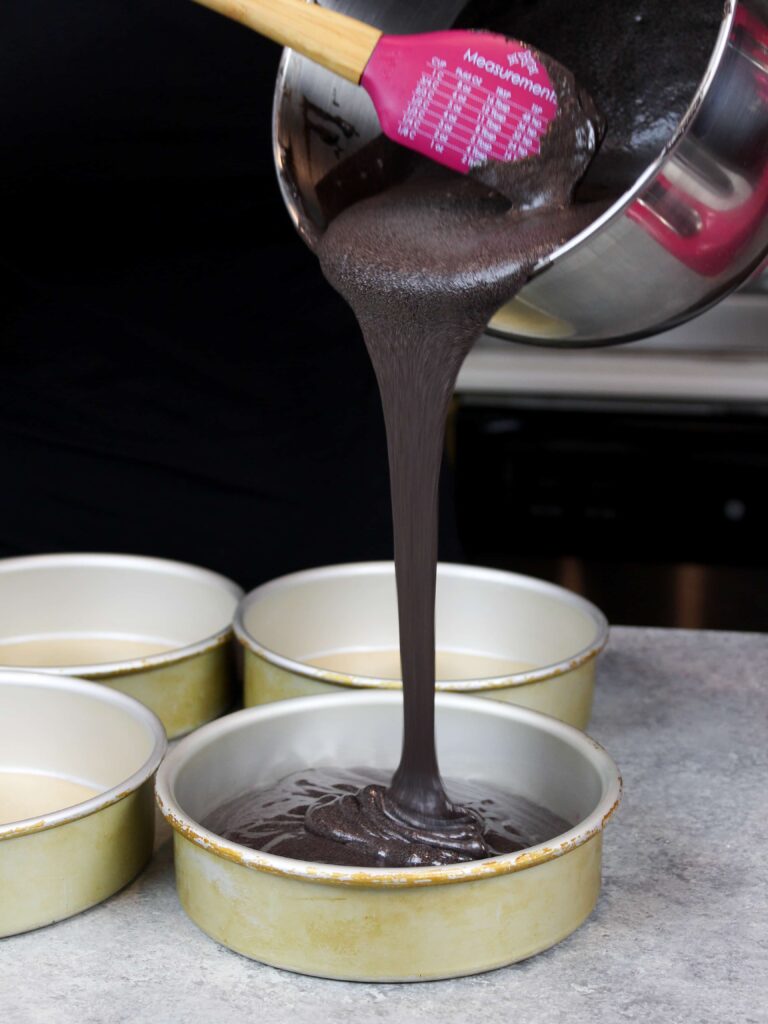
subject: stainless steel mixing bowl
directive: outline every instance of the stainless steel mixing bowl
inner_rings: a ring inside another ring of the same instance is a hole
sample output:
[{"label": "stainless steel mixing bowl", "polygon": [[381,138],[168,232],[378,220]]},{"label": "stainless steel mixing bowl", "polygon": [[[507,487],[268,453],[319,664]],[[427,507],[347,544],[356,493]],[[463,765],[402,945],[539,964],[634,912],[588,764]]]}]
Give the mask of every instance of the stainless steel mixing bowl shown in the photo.
[{"label": "stainless steel mixing bowl", "polygon": [[[520,342],[566,346],[584,346],[626,341],[667,329],[707,309],[745,280],[768,252],[768,0],[726,2],[719,36],[698,90],[669,145],[630,188],[587,229],[540,262],[527,286],[493,317],[488,329],[495,335]],[[372,103],[365,92],[290,51],[285,51],[276,86],[273,127],[275,161],[281,188],[292,219],[305,242],[313,249],[327,222],[327,210],[317,184],[339,163],[380,133]],[[372,23],[390,33],[407,33],[449,27],[465,5],[462,0],[322,0],[324,4]]]}]

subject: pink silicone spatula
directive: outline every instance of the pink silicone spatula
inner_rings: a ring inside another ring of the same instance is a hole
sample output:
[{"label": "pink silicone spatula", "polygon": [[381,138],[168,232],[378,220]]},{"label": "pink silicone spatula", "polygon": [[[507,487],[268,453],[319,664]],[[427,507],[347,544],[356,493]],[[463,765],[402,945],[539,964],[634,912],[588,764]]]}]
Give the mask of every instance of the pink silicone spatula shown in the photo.
[{"label": "pink silicone spatula", "polygon": [[356,19],[303,0],[196,0],[204,6],[225,15],[283,45],[288,46],[353,83],[362,85],[372,98],[383,131],[389,138],[463,174],[490,160],[508,162],[539,152],[539,141],[559,109],[557,95],[546,69],[532,48],[494,33],[458,30],[403,36],[388,35]]}]

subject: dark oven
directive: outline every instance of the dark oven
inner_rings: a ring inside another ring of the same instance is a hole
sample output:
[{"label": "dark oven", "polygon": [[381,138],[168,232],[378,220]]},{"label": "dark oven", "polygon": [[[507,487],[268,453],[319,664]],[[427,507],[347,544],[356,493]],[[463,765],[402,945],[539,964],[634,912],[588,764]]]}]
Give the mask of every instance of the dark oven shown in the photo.
[{"label": "dark oven", "polygon": [[467,560],[546,577],[584,594],[600,606],[613,623],[768,631],[768,336],[768,295],[759,284],[691,323],[652,341],[595,352],[555,352],[521,348],[485,339],[471,355],[460,381],[452,432],[459,529]]}]

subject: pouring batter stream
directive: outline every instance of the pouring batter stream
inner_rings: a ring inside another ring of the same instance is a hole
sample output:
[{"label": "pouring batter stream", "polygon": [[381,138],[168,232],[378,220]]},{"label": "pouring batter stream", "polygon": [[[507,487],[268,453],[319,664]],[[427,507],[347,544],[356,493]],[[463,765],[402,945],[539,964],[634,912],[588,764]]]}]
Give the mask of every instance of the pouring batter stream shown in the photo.
[{"label": "pouring batter stream", "polygon": [[[406,182],[348,208],[333,221],[322,240],[318,256],[327,279],[350,303],[360,324],[381,392],[388,443],[404,698],[404,729],[401,761],[389,788],[368,786],[356,797],[308,809],[305,826],[318,834],[371,846],[370,825],[383,814],[387,829],[418,830],[422,863],[475,859],[490,855],[477,814],[451,802],[440,779],[434,739],[434,621],[438,520],[438,487],[447,412],[461,364],[494,312],[524,284],[537,262],[595,218],[594,207],[570,205],[573,191],[597,146],[597,117],[587,98],[580,94],[570,75],[551,62],[546,64],[558,92],[559,112],[542,143],[540,154],[509,165],[487,165],[476,176],[492,186],[421,165]],[[390,845],[383,842],[377,858],[392,864]],[[351,800],[355,800],[359,826],[356,832]],[[415,862],[405,844],[407,863]]]},{"label": "pouring batter stream", "polygon": [[[359,321],[380,389],[388,442],[404,699],[404,729],[401,761],[389,786],[373,782],[358,790],[309,803],[297,857],[388,866],[437,864],[479,859],[499,852],[487,840],[482,813],[453,802],[446,792],[437,764],[434,725],[435,639],[434,620],[438,523],[438,487],[447,412],[461,363],[495,311],[525,283],[537,262],[592,221],[597,211],[593,205],[571,205],[573,192],[597,147],[600,129],[598,114],[568,72],[551,60],[536,54],[544,63],[558,96],[558,113],[541,140],[539,155],[508,164],[488,164],[464,178],[417,157],[406,180],[347,208],[332,221],[321,242],[318,255],[326,278],[349,302]],[[286,839],[279,851],[290,857],[293,846]]]}]

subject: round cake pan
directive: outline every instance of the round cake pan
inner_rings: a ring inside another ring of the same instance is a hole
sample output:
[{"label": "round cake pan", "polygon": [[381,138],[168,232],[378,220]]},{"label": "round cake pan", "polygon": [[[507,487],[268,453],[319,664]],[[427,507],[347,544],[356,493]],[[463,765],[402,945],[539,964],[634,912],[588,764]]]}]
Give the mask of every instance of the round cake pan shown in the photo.
[{"label": "round cake pan", "polygon": [[200,825],[220,803],[250,788],[270,785],[292,772],[314,766],[393,768],[397,764],[402,732],[402,702],[399,694],[370,692],[293,700],[237,712],[209,725],[182,741],[161,766],[157,780],[158,803],[174,831],[176,880],[181,903],[192,920],[216,941],[264,963],[298,972],[336,979],[397,982],[449,978],[481,972],[521,960],[550,947],[574,931],[591,913],[599,894],[603,827],[617,805],[622,784],[615,765],[603,749],[579,731],[548,716],[508,704],[452,695],[437,695],[438,749],[443,776],[490,782],[538,802],[575,826],[546,844],[491,859],[437,867],[365,869],[304,862],[255,851],[221,838]]},{"label": "round cake pan", "polygon": [[16,934],[64,919],[106,899],[133,879],[150,859],[154,837],[153,777],[166,749],[165,733],[158,717],[138,702],[118,692],[82,680],[21,671],[0,670],[0,936]]},{"label": "round cake pan", "polygon": [[[436,629],[438,691],[474,694],[527,707],[552,715],[581,729],[587,726],[591,714],[597,656],[608,640],[608,625],[602,613],[588,601],[560,587],[530,577],[492,569],[441,563],[437,570]],[[398,624],[394,569],[392,562],[373,562],[326,567],[291,574],[262,585],[243,598],[235,616],[235,634],[245,650],[245,706],[252,706],[282,699],[361,688],[399,689]]]},{"label": "round cake pan", "polygon": [[224,712],[232,704],[234,665],[231,642],[231,622],[242,590],[230,580],[200,567],[161,559],[115,554],[55,554],[0,560],[0,666],[24,668],[96,680],[138,699],[157,714],[171,738],[184,734]]}]

